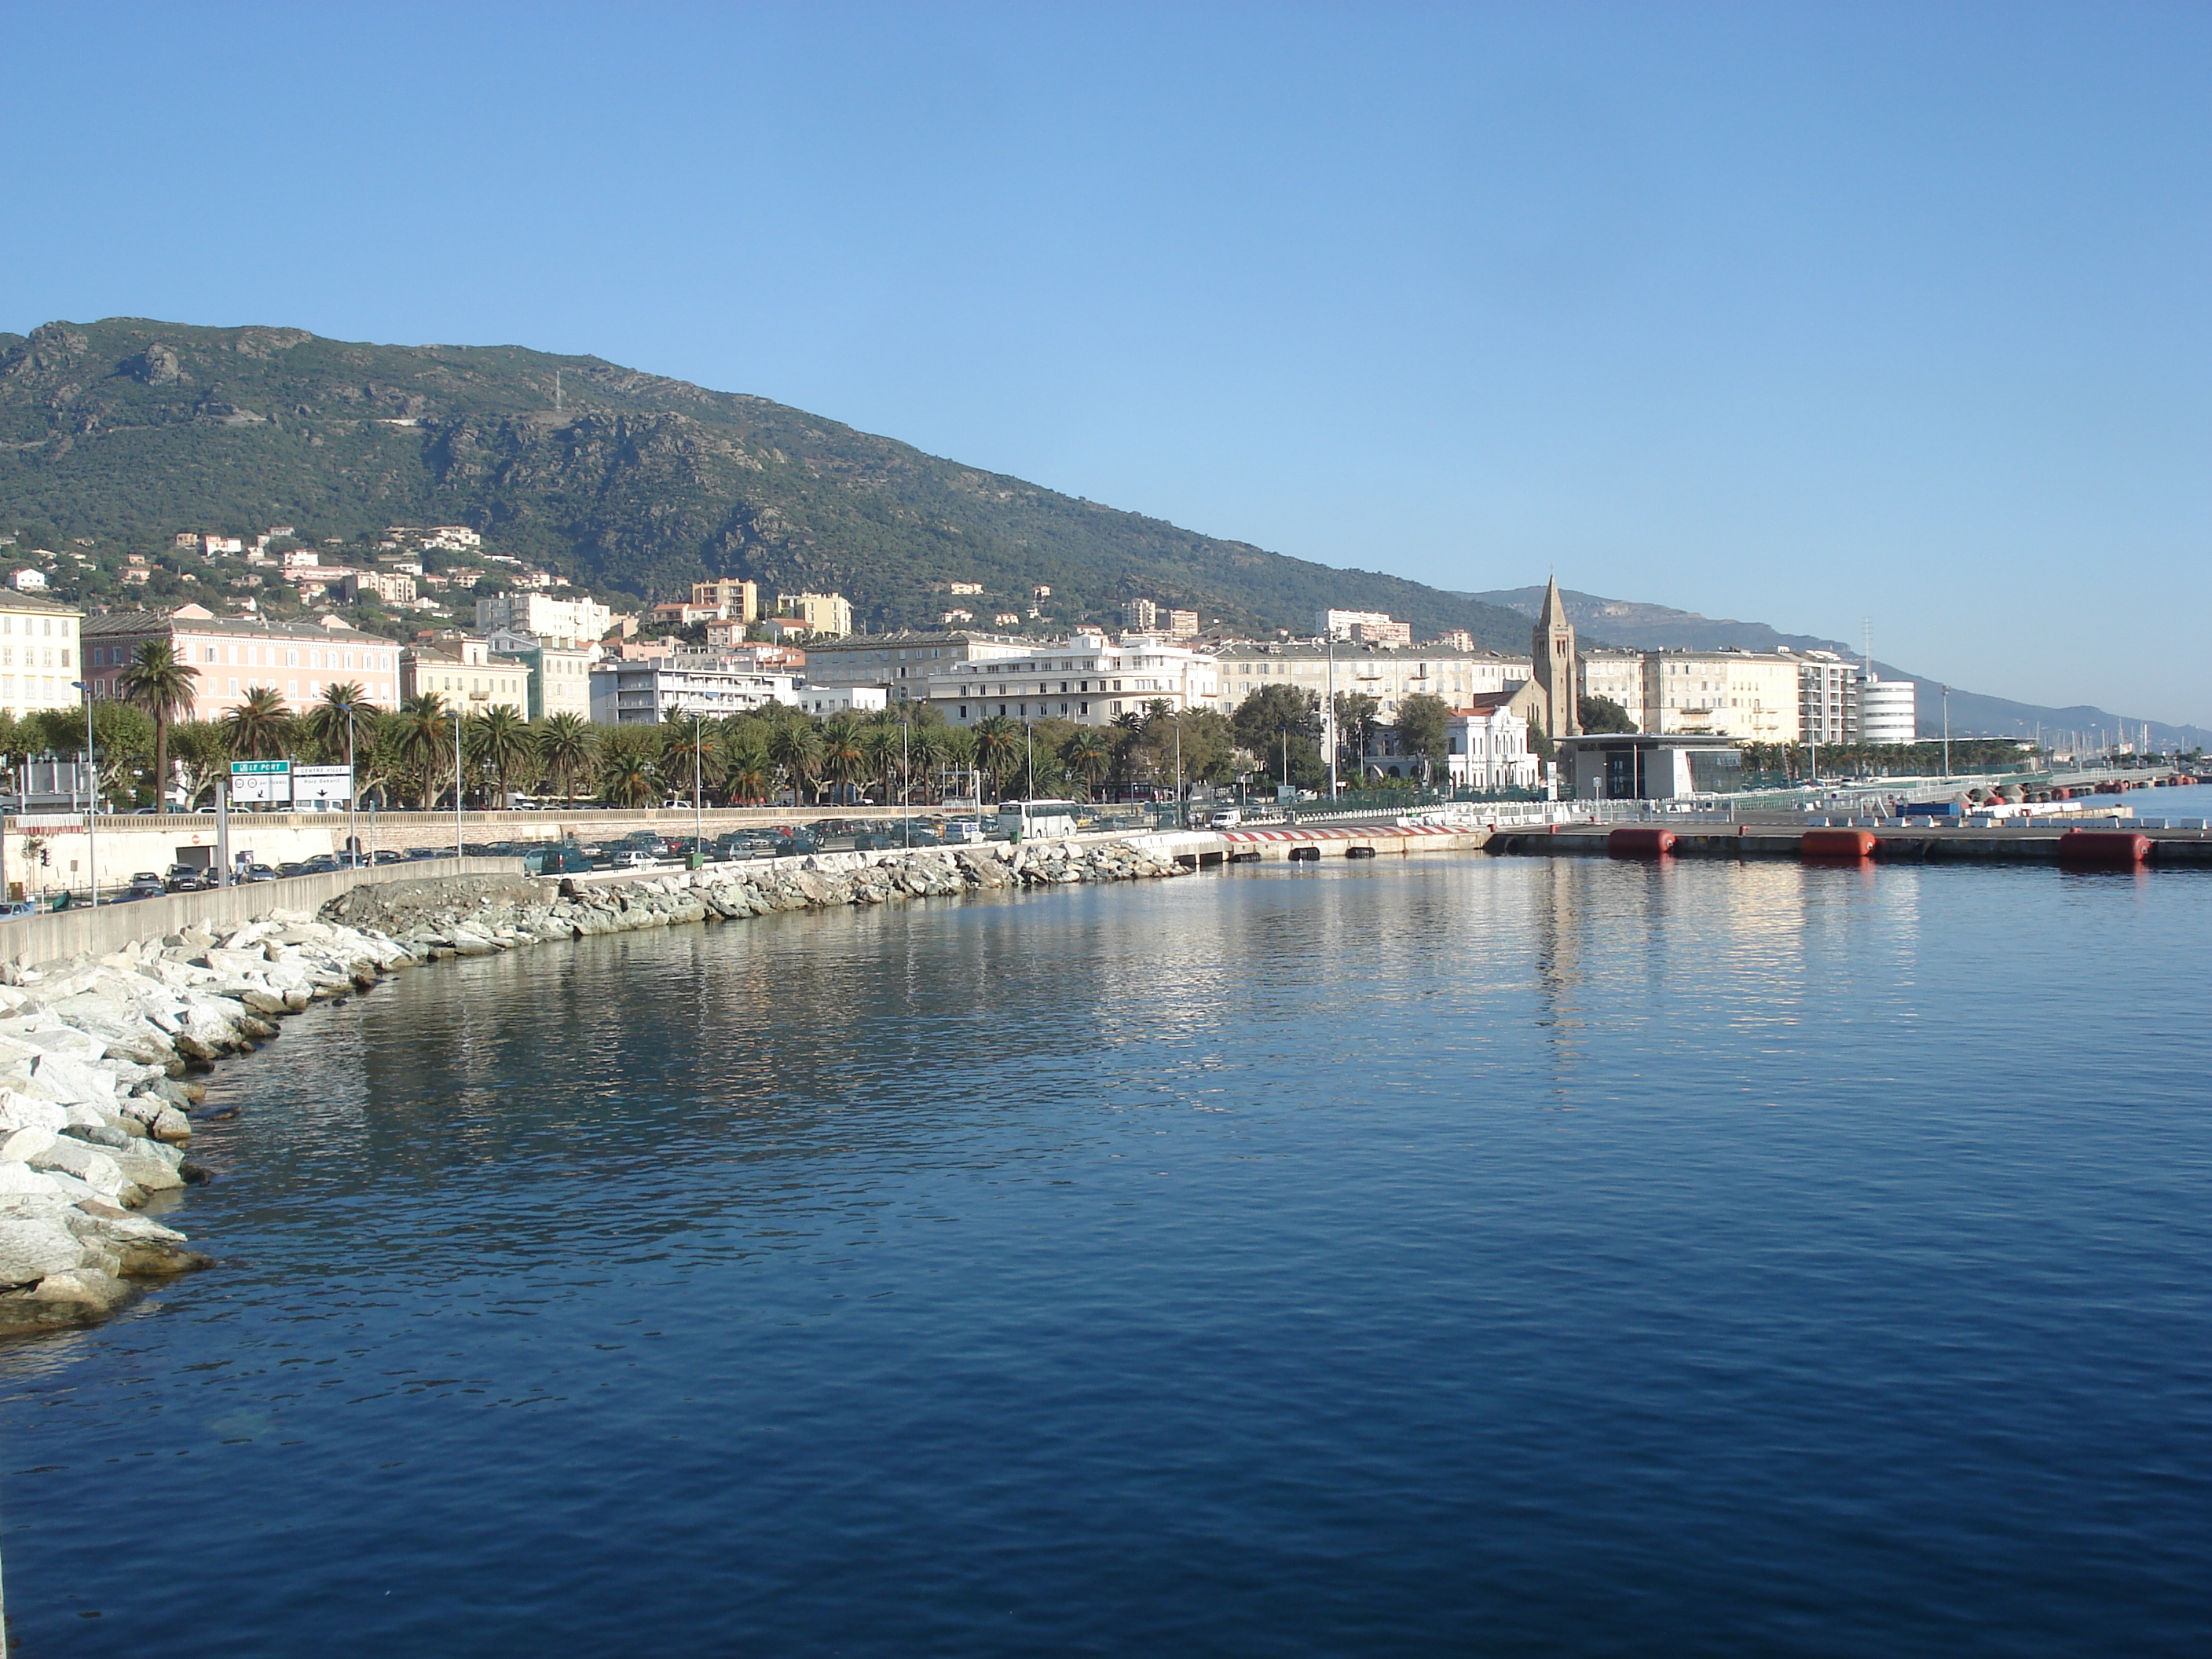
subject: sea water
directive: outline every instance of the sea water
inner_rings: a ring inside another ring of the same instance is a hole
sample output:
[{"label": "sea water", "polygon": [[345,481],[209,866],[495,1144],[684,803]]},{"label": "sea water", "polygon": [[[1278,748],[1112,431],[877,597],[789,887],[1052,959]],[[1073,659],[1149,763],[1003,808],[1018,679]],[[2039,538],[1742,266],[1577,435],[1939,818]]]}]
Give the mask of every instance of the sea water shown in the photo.
[{"label": "sea water", "polygon": [[155,1292],[105,1328],[0,1349],[0,1526],[20,1659],[115,1655],[2185,1655],[2212,1649],[2212,1120],[2206,874],[1425,856],[678,928],[433,966],[301,1018],[212,1085],[242,1115],[203,1127],[193,1153],[219,1173],[173,1212],[219,1266]]}]

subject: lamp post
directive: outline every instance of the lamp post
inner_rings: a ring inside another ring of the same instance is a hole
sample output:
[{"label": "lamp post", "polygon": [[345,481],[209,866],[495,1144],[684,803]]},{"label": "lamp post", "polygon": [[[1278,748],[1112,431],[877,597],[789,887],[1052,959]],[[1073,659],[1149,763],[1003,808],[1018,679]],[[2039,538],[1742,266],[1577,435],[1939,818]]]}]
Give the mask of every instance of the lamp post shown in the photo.
[{"label": "lamp post", "polygon": [[[83,693],[87,734],[86,766],[88,779],[86,817],[87,855],[92,906],[97,908],[99,902],[96,848],[96,821],[98,801],[98,777],[94,742],[92,689],[87,682],[71,681],[71,685]],[[157,801],[161,782],[156,779]]]},{"label": "lamp post", "polygon": [[1325,732],[1328,750],[1330,799],[1334,803],[1339,793],[1338,754],[1334,680],[1334,632],[1328,632],[1325,642],[1328,659],[1327,679],[1328,696],[1325,708]]},{"label": "lamp post", "polygon": [[457,703],[453,712],[454,754],[455,759],[455,819],[457,860],[463,857],[463,768],[462,739],[463,711]]},{"label": "lamp post", "polygon": [[1947,684],[1942,686],[1943,716],[1943,769],[1947,781],[1951,775],[1950,737],[1948,723],[1948,701],[1951,688]]},{"label": "lamp post", "polygon": [[692,853],[703,861],[702,793],[702,749],[703,739],[702,714],[695,708],[694,720],[694,774],[695,835]]},{"label": "lamp post", "polygon": [[910,753],[910,723],[902,712],[901,720],[902,733],[902,761],[900,775],[904,841],[908,850],[912,848]]},{"label": "lamp post", "polygon": [[349,806],[349,863],[354,867],[359,867],[361,848],[358,832],[358,797],[359,792],[356,759],[355,703],[349,697],[346,702]]}]

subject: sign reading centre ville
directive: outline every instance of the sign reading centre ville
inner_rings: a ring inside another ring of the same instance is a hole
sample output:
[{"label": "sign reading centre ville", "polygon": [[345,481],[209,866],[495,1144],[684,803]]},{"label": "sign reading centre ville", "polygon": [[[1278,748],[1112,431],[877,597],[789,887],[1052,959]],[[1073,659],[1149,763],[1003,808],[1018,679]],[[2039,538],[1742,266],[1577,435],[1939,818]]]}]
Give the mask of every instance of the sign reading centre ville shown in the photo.
[{"label": "sign reading centre ville", "polygon": [[291,772],[294,803],[306,810],[324,811],[334,805],[344,805],[351,800],[354,788],[352,769],[344,766],[300,766]]},{"label": "sign reading centre ville", "polygon": [[289,803],[293,796],[289,761],[234,761],[230,763],[232,801],[248,804]]}]

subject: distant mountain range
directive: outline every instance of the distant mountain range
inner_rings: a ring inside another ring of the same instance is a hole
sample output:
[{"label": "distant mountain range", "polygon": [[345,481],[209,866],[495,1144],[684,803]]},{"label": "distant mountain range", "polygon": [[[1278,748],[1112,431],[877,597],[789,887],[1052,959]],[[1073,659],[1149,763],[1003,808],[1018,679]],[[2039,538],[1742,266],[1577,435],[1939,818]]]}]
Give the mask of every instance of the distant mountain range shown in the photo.
[{"label": "distant mountain range", "polygon": [[[1843,641],[1783,632],[1765,623],[1715,618],[1657,605],[1624,601],[1563,589],[1561,593],[1579,636],[1631,648],[1707,650],[1730,646],[1753,650],[1828,650],[1857,660],[1860,650]],[[1948,699],[1953,734],[2048,738],[2057,732],[2140,732],[2145,720],[2087,705],[2054,707],[2032,705],[1954,687]],[[1923,736],[1940,735],[1942,728],[1942,678],[1876,659],[1873,666],[1883,678],[1914,680],[1921,688],[1917,708]],[[1540,585],[1466,595],[1472,599],[1535,617],[1546,590]],[[2158,743],[2189,750],[2212,741],[2212,730],[2154,720],[2148,721]]]},{"label": "distant mountain range", "polygon": [[[843,591],[866,629],[933,625],[949,610],[1017,616],[1030,631],[1115,620],[1125,600],[1142,596],[1246,632],[1309,631],[1323,607],[1382,611],[1412,623],[1419,637],[1461,628],[1488,648],[1525,652],[1538,588],[1455,593],[1377,572],[1335,568],[1195,532],[963,465],[758,397],[711,391],[586,356],[560,356],[518,347],[391,346],[334,341],[282,326],[211,327],[116,318],[0,334],[0,532],[92,546],[105,570],[187,528],[249,534],[285,522],[311,538],[362,536],[392,524],[468,524],[503,551],[535,560],[598,592],[645,600],[675,596],[709,575],[750,577],[768,591]],[[1577,593],[1569,599],[1590,643],[1843,647],[1766,628]],[[2039,709],[1954,691],[1953,727],[2007,733],[2118,724],[2102,709]]]}]

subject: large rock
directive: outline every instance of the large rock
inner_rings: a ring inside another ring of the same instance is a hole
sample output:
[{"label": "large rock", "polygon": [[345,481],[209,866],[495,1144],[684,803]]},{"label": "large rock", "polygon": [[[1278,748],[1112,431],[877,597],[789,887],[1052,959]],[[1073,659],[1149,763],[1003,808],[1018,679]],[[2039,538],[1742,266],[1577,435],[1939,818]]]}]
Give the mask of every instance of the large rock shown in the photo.
[{"label": "large rock", "polygon": [[33,1169],[59,1171],[75,1177],[104,1196],[116,1196],[126,1186],[127,1179],[116,1160],[107,1151],[66,1136],[55,1138],[52,1145],[24,1158]]},{"label": "large rock", "polygon": [[77,1239],[59,1219],[0,1215],[0,1285],[13,1286],[32,1284],[75,1267],[83,1257],[84,1250]]}]

